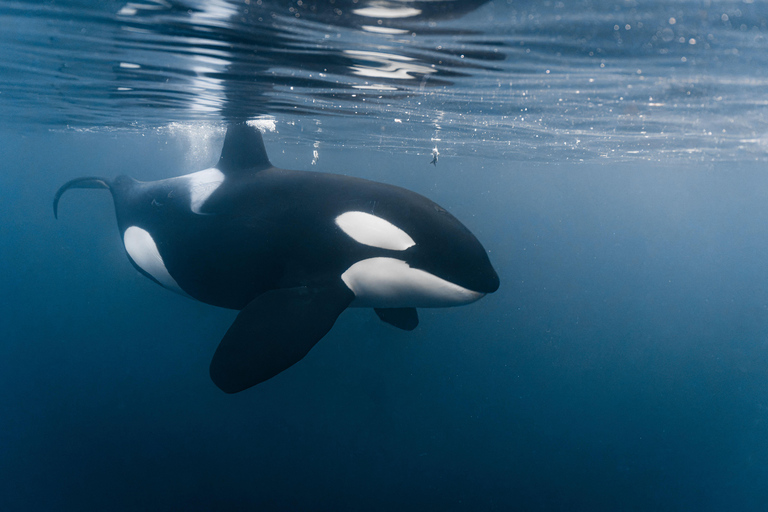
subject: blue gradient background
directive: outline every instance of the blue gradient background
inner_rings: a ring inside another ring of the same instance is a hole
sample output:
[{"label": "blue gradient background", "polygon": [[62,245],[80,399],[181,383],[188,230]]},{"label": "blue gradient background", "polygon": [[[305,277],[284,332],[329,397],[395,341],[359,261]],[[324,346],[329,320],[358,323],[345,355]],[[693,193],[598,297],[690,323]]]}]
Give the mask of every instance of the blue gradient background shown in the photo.
[{"label": "blue gradient background", "polygon": [[[92,190],[70,192],[61,201],[59,222],[52,217],[51,200],[58,185],[75,176],[127,174],[153,180],[205,168],[217,159],[220,139],[192,151],[187,140],[150,133],[7,131],[0,132],[0,291],[0,510],[699,510],[765,510],[768,500],[768,270],[765,263],[768,180],[763,164],[701,163],[523,164],[487,158],[442,158],[436,168],[414,155],[326,147],[317,168],[396,183],[429,196],[461,219],[486,246],[502,280],[500,291],[464,308],[421,311],[421,326],[407,334],[380,322],[370,310],[349,310],[303,361],[268,382],[229,397],[208,380],[209,359],[235,314],[173,295],[138,274],[128,262],[118,237],[109,193]],[[285,143],[293,128],[278,125],[279,133],[264,137],[275,165],[308,169],[312,147]]]}]

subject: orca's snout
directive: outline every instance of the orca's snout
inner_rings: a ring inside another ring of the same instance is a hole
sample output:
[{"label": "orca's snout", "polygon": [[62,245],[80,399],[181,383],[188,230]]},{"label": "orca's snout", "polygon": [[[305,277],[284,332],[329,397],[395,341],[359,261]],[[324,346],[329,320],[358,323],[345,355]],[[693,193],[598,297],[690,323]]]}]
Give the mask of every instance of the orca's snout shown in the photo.
[{"label": "orca's snout", "polygon": [[[493,293],[497,291],[500,285],[500,279],[490,260],[488,253],[482,245],[474,236],[470,234],[471,239],[463,247],[464,251],[459,260],[465,267],[464,276],[464,282],[462,285],[478,293],[487,294]],[[457,254],[461,253],[457,250]]]},{"label": "orca's snout", "polygon": [[475,292],[482,293],[483,295],[493,293],[498,290],[500,283],[498,275],[489,262],[483,265],[474,272],[471,281],[467,283],[468,287]]},{"label": "orca's snout", "polygon": [[500,285],[500,281],[498,275],[495,270],[490,266],[479,287],[478,291],[485,294],[492,293],[498,290]]}]

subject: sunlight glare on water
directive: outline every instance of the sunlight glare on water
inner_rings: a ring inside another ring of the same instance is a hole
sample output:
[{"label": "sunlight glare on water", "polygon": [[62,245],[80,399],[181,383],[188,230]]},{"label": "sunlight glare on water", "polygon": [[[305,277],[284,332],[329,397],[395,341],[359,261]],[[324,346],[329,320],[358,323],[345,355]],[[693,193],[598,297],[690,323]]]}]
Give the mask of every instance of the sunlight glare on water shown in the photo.
[{"label": "sunlight glare on water", "polygon": [[368,145],[362,134],[383,126],[385,145],[436,138],[444,129],[460,136],[449,152],[467,155],[492,146],[496,155],[519,160],[752,160],[764,158],[768,129],[763,91],[768,85],[765,2],[728,1],[715,3],[635,1],[622,6],[605,1],[557,2],[328,2],[261,0],[248,2],[187,0],[56,4],[17,2],[0,4],[0,21],[11,30],[4,31],[0,104],[6,113],[21,122],[57,128],[80,127],[158,126],[174,122],[220,122],[226,119],[269,115],[306,124],[332,117],[364,119],[371,127],[345,140],[353,148]]}]

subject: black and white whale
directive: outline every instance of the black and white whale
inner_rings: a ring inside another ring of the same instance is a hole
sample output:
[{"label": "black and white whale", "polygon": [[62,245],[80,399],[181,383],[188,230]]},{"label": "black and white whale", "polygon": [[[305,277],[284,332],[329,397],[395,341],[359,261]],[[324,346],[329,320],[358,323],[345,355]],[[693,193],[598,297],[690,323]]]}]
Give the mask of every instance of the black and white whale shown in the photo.
[{"label": "black and white whale", "polygon": [[498,289],[499,281],[485,250],[472,233],[447,211],[421,195],[399,187],[341,175],[279,169],[270,164],[259,129],[244,123],[229,126],[219,162],[212,168],[179,177],[144,183],[122,175],[113,180],[90,177],[74,179],[60,187],[53,201],[54,214],[58,219],[58,205],[63,193],[72,188],[107,188],[113,196],[119,230],[130,261],[140,272],[164,287],[204,303],[241,311],[216,350],[209,368],[214,383],[226,393],[235,393],[269,379],[299,361],[330,330],[340,313],[348,307],[372,307],[383,321],[408,331],[418,326],[417,308],[458,306],[471,303]]}]

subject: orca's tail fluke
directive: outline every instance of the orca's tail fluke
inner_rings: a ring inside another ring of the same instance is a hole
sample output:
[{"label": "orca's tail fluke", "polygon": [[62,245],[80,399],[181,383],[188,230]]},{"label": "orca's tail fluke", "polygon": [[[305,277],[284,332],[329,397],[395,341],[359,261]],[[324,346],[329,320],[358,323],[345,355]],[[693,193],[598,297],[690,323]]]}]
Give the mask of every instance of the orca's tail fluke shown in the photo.
[{"label": "orca's tail fluke", "polygon": [[60,187],[54,196],[53,205],[54,215],[57,220],[58,216],[58,204],[61,197],[66,191],[73,188],[90,189],[103,189],[112,190],[110,185],[104,178],[90,177],[81,177],[69,181]]}]

